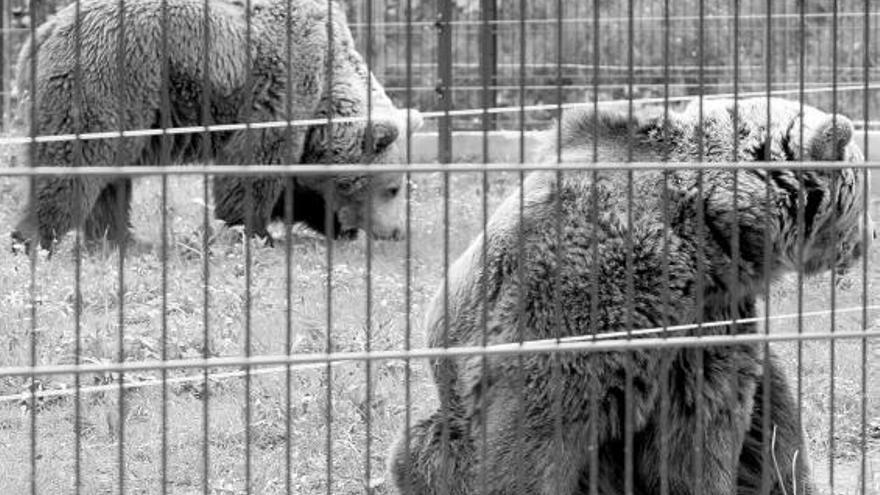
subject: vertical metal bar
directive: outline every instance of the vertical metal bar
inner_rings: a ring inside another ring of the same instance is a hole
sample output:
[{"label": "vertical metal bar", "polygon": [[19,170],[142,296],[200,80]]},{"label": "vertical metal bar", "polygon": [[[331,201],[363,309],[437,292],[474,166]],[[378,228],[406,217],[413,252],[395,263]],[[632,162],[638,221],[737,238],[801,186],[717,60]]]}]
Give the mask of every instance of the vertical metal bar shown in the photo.
[{"label": "vertical metal bar", "polygon": [[[247,179],[244,194],[245,224],[244,253],[245,259],[244,275],[245,279],[244,314],[244,353],[245,359],[251,357],[252,349],[252,288],[253,267],[252,263],[253,253],[252,235],[254,234],[254,208],[253,183]],[[252,414],[251,402],[252,388],[251,366],[246,364],[244,378],[244,439],[245,443],[244,456],[245,484],[244,491],[246,495],[251,493],[252,470],[251,449],[252,434],[251,430]],[[253,38],[252,25],[252,0],[244,0],[245,16],[245,65],[247,72],[245,79],[246,101],[250,101],[252,91],[254,87],[252,49]],[[250,122],[251,116],[248,107],[240,116],[245,126],[244,134],[252,139]],[[244,156],[247,164],[252,162],[254,156],[251,139],[244,139]]]},{"label": "vertical metal bar", "polygon": [[[527,75],[526,68],[527,29],[526,25],[527,4],[526,0],[519,0],[518,7],[519,14],[518,25],[519,42],[518,45],[518,60],[519,64],[518,79],[519,113],[518,111],[519,135],[519,160],[521,164],[525,164],[526,158],[525,138],[526,122],[526,90],[527,92],[526,79]],[[520,171],[519,176],[519,189],[521,193],[524,179],[524,172]],[[522,209],[522,201],[520,201],[520,209]],[[520,218],[522,218],[522,210],[520,212]],[[521,249],[519,253],[521,256]]]},{"label": "vertical metal bar", "polygon": [[[117,116],[120,133],[125,130],[126,99],[124,93],[126,82],[126,71],[125,63],[126,57],[125,0],[118,0],[118,30],[116,51],[117,77]],[[124,385],[124,373],[120,372],[117,377],[118,389],[118,478],[119,495],[123,495],[125,491],[125,407],[126,400]],[[126,246],[123,242],[119,247],[117,268],[118,274],[117,297],[118,301],[117,342],[117,360],[121,363],[125,361],[124,348],[125,279],[124,275],[125,265]],[[125,144],[125,139],[120,136],[117,141],[115,164],[126,163]],[[126,207],[124,202],[126,194],[119,194],[117,207],[121,210]]]},{"label": "vertical metal bar", "polygon": [[[14,25],[15,20],[11,2],[2,2],[3,20],[0,25],[5,30],[0,38],[0,53],[2,53],[3,61],[0,68],[3,72],[3,78],[4,84],[0,85],[3,91],[3,111],[0,115],[3,119],[5,129],[5,125],[11,117],[13,112],[11,102],[11,85],[13,80],[12,71],[15,58],[17,54],[13,53],[13,44],[11,39],[10,30]],[[19,90],[24,90],[29,88],[19,88]]]},{"label": "vertical metal bar", "polygon": [[[730,310],[732,323],[730,333],[734,335],[739,334],[737,319],[741,316],[739,313],[741,301],[740,286],[740,272],[741,258],[740,243],[739,186],[740,171],[735,168],[732,172],[732,192],[733,196],[732,217],[731,256],[733,260],[730,276],[731,298],[731,306]],[[733,107],[733,118],[732,155],[730,160],[739,161],[740,143],[739,88],[739,79],[741,74],[739,53],[740,45],[740,26],[741,4],[740,0],[734,0],[733,5],[733,70],[733,92],[734,96]],[[737,462],[738,453],[732,452],[732,462]]]},{"label": "vertical metal bar", "polygon": [[[412,292],[411,288],[412,268],[411,258],[412,254],[412,179],[411,174],[408,170],[405,175],[405,255],[404,259],[405,287],[404,302],[405,306],[404,349],[410,351],[412,344]],[[412,49],[413,41],[413,0],[406,0],[405,55],[406,66],[405,81],[406,90],[405,95],[407,118],[407,137],[405,143],[405,160],[407,164],[412,163],[412,129],[409,128],[413,103],[413,53]],[[412,371],[410,358],[405,358],[404,375],[405,373],[404,396],[405,402],[404,459],[410,459],[410,430],[412,423]],[[406,493],[412,493],[412,481],[409,470],[406,470],[406,478],[403,482]]]},{"label": "vertical metal bar", "polygon": [[[452,159],[452,141],[451,130],[452,123],[450,112],[453,106],[452,77],[452,63],[453,59],[452,42],[452,25],[453,5],[451,0],[441,0],[438,4],[438,9],[436,26],[438,31],[438,93],[443,114],[439,121],[438,156],[440,163],[450,163]],[[444,316],[442,344],[444,348],[449,347],[449,268],[450,264],[449,233],[450,214],[449,209],[449,172],[443,172],[443,300]],[[450,409],[447,403],[442,404],[441,452],[450,452]],[[449,480],[442,480],[439,488],[441,495],[450,492]],[[449,397],[448,390],[450,384],[445,381],[440,385],[448,389],[440,395]],[[444,455],[441,473],[447,469],[448,456]]]},{"label": "vertical metal bar", "polygon": [[[696,376],[695,437],[693,471],[697,495],[702,494],[704,489],[703,457],[706,433],[704,424],[709,418],[705,417],[703,394],[705,383],[704,369],[705,347],[694,347]],[[697,198],[704,198],[704,157],[705,151],[704,130],[705,58],[705,0],[699,0],[698,9],[698,80],[699,94],[698,98],[697,145],[697,156],[698,168],[696,174]],[[698,200],[696,204],[696,236],[698,240],[696,244],[697,272],[695,310],[697,328],[695,332],[697,338],[702,337],[703,331],[705,291],[705,251],[704,240],[707,239],[705,222],[704,201]]]},{"label": "vertical metal bar", "polygon": [[[388,66],[386,53],[387,45],[387,34],[385,26],[372,34],[370,43],[375,47],[368,50],[369,55],[371,62],[367,64],[371,67],[371,73],[377,74],[377,80],[383,80],[388,74]],[[374,23],[378,21],[384,25],[386,21],[387,5],[387,0],[369,0],[371,5],[368,9],[368,19],[372,19]],[[368,24],[368,30],[372,29]]]},{"label": "vertical metal bar", "polygon": [[[332,281],[333,247],[332,238],[335,234],[333,208],[335,208],[331,184],[326,186],[324,193],[325,203],[325,230],[327,234],[325,243],[326,261],[326,331],[325,352],[329,353],[333,351],[332,334]],[[335,83],[334,78],[333,60],[335,56],[335,23],[334,6],[332,0],[327,0],[327,34],[328,44],[326,64],[326,71],[328,102],[326,140],[332,139],[334,128],[333,122],[335,105],[333,88]],[[327,495],[332,495],[332,387],[332,364],[328,361],[325,368],[326,384],[325,409],[325,422],[326,432],[325,443],[326,455],[325,476],[327,481],[326,490]]]},{"label": "vertical metal bar", "polygon": [[[556,49],[557,53],[556,66],[556,83],[555,88],[556,112],[557,118],[561,123],[562,115],[563,93],[563,74],[562,69],[564,57],[564,53],[563,49],[564,45],[564,27],[563,19],[565,2],[562,0],[557,0],[556,5],[556,11],[557,15],[556,22],[557,26],[556,33]],[[557,161],[561,162],[562,148],[561,143],[562,133],[561,126],[559,126],[557,132],[557,138],[558,142],[557,151]],[[561,185],[562,177],[561,169],[557,175],[557,183]]]},{"label": "vertical metal bar", "polygon": [[[797,299],[797,331],[799,335],[803,334],[804,289],[804,279],[803,270],[805,259],[806,233],[806,219],[805,215],[806,195],[803,180],[803,171],[799,169],[796,173],[799,188],[797,212],[798,246]],[[806,50],[806,2],[800,2],[799,9],[799,42],[800,46],[799,59],[799,79],[798,83],[799,93],[799,116],[801,120],[801,124],[798,130],[799,156],[804,158],[804,127],[803,122],[805,98]],[[797,365],[796,396],[797,406],[796,421],[799,431],[803,431],[803,341],[797,340]]]},{"label": "vertical metal bar", "polygon": [[[797,209],[798,239],[797,307],[797,331],[799,336],[804,333],[804,277],[803,270],[806,245],[806,194],[803,181],[803,171],[798,170],[797,175],[799,192]],[[799,31],[800,43],[798,85],[798,94],[799,116],[802,120],[804,115],[804,101],[807,67],[807,49],[806,2],[801,2],[799,6]],[[798,431],[803,431],[803,380],[804,342],[798,339],[797,346],[797,421]],[[798,155],[804,157],[804,131],[803,119],[801,125],[798,131]]]},{"label": "vertical metal bar", "polygon": [[[374,9],[372,0],[366,0],[366,14],[367,26],[366,54],[367,76],[366,80],[367,92],[367,127],[370,131],[366,133],[365,143],[369,149],[373,149],[372,122],[372,115],[373,103],[372,99],[373,37]],[[372,345],[372,215],[366,215],[366,250],[365,289],[366,293],[365,310],[365,351],[370,352]],[[365,383],[365,405],[364,409],[365,431],[365,450],[364,454],[365,472],[365,485],[370,486],[371,473],[372,427],[372,385],[371,381],[372,363],[371,358],[364,361],[366,385]],[[367,198],[367,211],[372,211],[373,199],[371,193]]]},{"label": "vertical metal bar", "polygon": [[[29,313],[30,318],[29,351],[29,359],[32,367],[37,365],[37,317],[36,274],[38,243],[39,239],[32,239],[29,252]],[[29,167],[37,167],[37,144],[32,140],[38,135],[37,106],[38,98],[36,82],[38,57],[36,41],[30,44],[31,50],[30,83],[31,87],[30,98],[29,132],[31,140],[28,146],[28,161]],[[36,376],[30,375],[30,448],[29,455],[30,477],[30,491],[32,495],[36,495],[37,491],[37,406],[35,393],[36,389]],[[36,40],[36,26],[39,22],[35,6],[36,2],[29,2],[30,28],[30,40]],[[36,182],[34,177],[29,178],[29,189],[30,207],[35,210]],[[36,212],[32,211],[32,215],[36,219]]]},{"label": "vertical metal bar", "polygon": [[[771,173],[765,172],[765,205],[764,218],[765,226],[763,238],[763,251],[764,305],[764,332],[769,335],[771,310],[770,303],[771,298],[770,287],[770,261],[772,254],[771,248],[772,240],[769,233],[772,213],[771,206]],[[771,437],[770,398],[772,392],[769,372],[764,372],[762,388],[762,459],[761,494],[771,488]],[[765,6],[766,11],[764,48],[765,52],[766,94],[767,111],[766,118],[766,128],[771,130],[772,118],[771,106],[773,59],[772,48],[772,18],[773,4],[772,0],[767,0]],[[763,370],[770,370],[769,343],[765,342],[763,346]],[[771,157],[771,140],[767,139],[765,146],[765,157]]]},{"label": "vertical metal bar", "polygon": [[[835,414],[836,398],[836,340],[829,340],[830,348],[829,408],[829,452],[828,456],[829,472],[829,488],[831,493],[835,493],[835,465],[834,460],[836,456]],[[838,109],[837,90],[838,49],[837,45],[838,31],[838,0],[833,0],[832,7],[831,55],[832,65],[831,72],[832,82],[832,141],[836,147],[837,133],[837,113]],[[839,231],[837,225],[836,207],[839,198],[837,185],[839,173],[831,170],[832,176],[831,186],[832,196],[831,204],[833,212],[831,220],[831,239],[833,259],[837,259],[837,248],[839,241]],[[836,333],[836,305],[837,270],[831,270],[830,285],[830,333]]]},{"label": "vertical metal bar", "polygon": [[778,44],[782,49],[781,60],[782,62],[779,68],[779,80],[783,83],[788,83],[788,78],[787,69],[789,64],[788,55],[788,9],[787,2],[779,2],[781,11],[779,13],[783,26],[780,30],[782,32],[777,35],[781,39]]},{"label": "vertical metal bar", "polygon": [[7,52],[9,45],[7,41],[9,26],[7,11],[11,2],[3,2],[0,5],[0,92],[2,92],[2,98],[0,98],[0,130],[4,130],[6,127],[8,104],[7,76],[11,58]]},{"label": "vertical metal bar", "polygon": [[[660,406],[659,410],[660,436],[660,457],[659,461],[660,477],[660,495],[669,495],[669,440],[668,435],[670,415],[669,383],[671,367],[666,365],[666,358],[660,373]],[[663,27],[663,67],[664,72],[663,93],[663,120],[664,134],[669,133],[669,126],[670,96],[669,91],[670,69],[670,39],[671,33],[670,10],[670,0],[664,0]],[[670,194],[669,185],[670,173],[668,169],[663,170],[663,195],[662,199],[664,240],[663,245],[663,277],[665,286],[670,286],[671,282],[670,263],[670,239],[671,227]],[[663,311],[663,338],[668,337],[669,311]],[[668,291],[664,291],[662,297],[663,308],[670,308],[670,295]],[[664,162],[669,160],[669,151],[663,157]]]},{"label": "vertical metal bar", "polygon": [[[496,0],[482,0],[482,18],[480,36],[482,49],[480,59],[482,99],[482,161],[485,165],[490,162],[489,149],[489,130],[492,125],[489,109],[495,105],[495,91],[489,92],[490,84],[494,85],[493,76],[497,73],[496,36],[490,29],[490,23],[497,20]],[[480,280],[481,300],[485,302],[488,298],[487,278],[488,260],[487,246],[488,242],[488,198],[489,190],[488,174],[485,168],[482,174],[482,188],[481,205],[483,242],[481,249],[481,264],[482,270]],[[488,440],[487,421],[480,421],[480,455],[481,459],[479,476],[482,493],[488,493],[487,448]],[[481,309],[482,346],[488,346],[488,304],[483,304]],[[487,378],[489,373],[487,355],[483,353],[481,363],[480,385],[482,390],[488,390]],[[488,412],[488,394],[481,394],[482,410]]]},{"label": "vertical metal bar", "polygon": [[[561,275],[565,258],[565,250],[562,243],[563,235],[563,218],[562,191],[564,186],[562,169],[558,168],[555,172],[555,182],[558,193],[554,201],[556,242],[554,255],[557,262],[553,274],[554,280],[561,280]],[[557,16],[556,21],[557,26],[555,43],[556,47],[556,79],[555,83],[556,117],[558,122],[562,123],[562,79],[563,41],[563,0],[556,0],[555,7]],[[566,440],[563,425],[563,398],[559,387],[554,387],[552,395],[554,418],[554,433],[558,448],[563,448]],[[562,315],[561,294],[558,288],[560,284],[553,284],[553,292],[552,297],[555,315],[554,328],[554,336],[557,341],[566,334],[565,321]],[[560,382],[563,376],[562,363],[563,356],[554,351],[551,356],[551,375],[554,382]],[[557,142],[555,159],[557,164],[562,164],[562,125],[557,125],[555,138]]]},{"label": "vertical metal bar", "polygon": [[[211,112],[211,96],[210,75],[211,45],[210,0],[203,0],[202,51],[202,91],[200,97],[200,120],[205,129],[202,134],[201,150],[202,160],[209,164],[213,154],[212,134],[206,128],[212,123]],[[210,267],[209,202],[209,177],[206,173],[202,179],[202,237],[201,241],[203,253],[202,261],[203,303],[202,328],[203,332],[202,358],[207,359],[210,355],[211,344],[209,307],[210,303]],[[202,469],[203,473],[202,488],[203,495],[210,495],[210,388],[208,367],[202,369],[203,404],[202,409]]]},{"label": "vertical metal bar", "polygon": [[[293,327],[292,296],[293,289],[292,274],[292,230],[294,214],[293,177],[284,176],[284,200],[285,250],[285,353],[289,355],[293,352]],[[292,398],[291,385],[292,375],[290,363],[285,368],[285,453],[285,493],[289,495],[293,494],[292,465],[292,436],[293,432],[291,418]],[[285,52],[285,90],[287,95],[294,95],[292,80],[294,72],[292,57],[292,38],[293,34],[292,19],[293,14],[292,5],[292,0],[287,0],[285,7],[285,37],[286,41]],[[285,130],[283,155],[285,164],[289,165],[294,163],[294,129],[290,123],[294,117],[292,103],[292,98],[285,98],[285,112],[287,123]],[[301,128],[298,132],[306,132]]]},{"label": "vertical metal bar", "polygon": [[[499,19],[498,0],[481,0],[481,7],[483,18],[480,35],[481,57],[480,65],[482,72],[481,77],[482,81],[483,103],[483,108],[495,108],[498,104],[498,93],[497,89],[499,60],[498,46],[498,32],[497,23]],[[496,117],[490,114],[482,118],[489,121],[488,126],[493,130],[496,126]]]},{"label": "vertical metal bar", "polygon": [[[162,130],[160,146],[160,161],[162,165],[171,165],[171,137],[167,133],[167,129],[172,126],[171,117],[171,106],[169,88],[169,46],[168,35],[169,23],[168,0],[161,0],[161,85],[160,90],[161,106],[160,119]],[[161,357],[162,361],[166,361],[168,357],[168,324],[167,320],[168,304],[168,241],[167,236],[168,198],[168,175],[161,175],[161,224],[160,228],[161,250],[160,256],[161,260]],[[160,476],[161,484],[160,493],[167,494],[168,482],[168,404],[167,369],[163,368],[161,372],[161,445]]]},{"label": "vertical metal bar", "polygon": [[[453,73],[452,25],[453,5],[451,0],[439,0],[436,25],[438,37],[438,78],[437,91],[440,102],[440,109],[444,112],[438,122],[438,159],[440,163],[450,163],[452,159],[452,118],[449,113],[453,107],[452,79]],[[447,174],[444,179],[448,180]]]},{"label": "vertical metal bar", "polygon": [[[82,109],[84,109],[82,79],[83,75],[82,66],[82,37],[81,0],[76,0],[74,7],[74,77],[73,86],[74,96],[73,100],[74,110],[72,117],[74,132],[78,135],[83,132]],[[76,229],[75,233],[74,256],[74,363],[80,365],[82,360],[82,345],[81,341],[83,300],[82,295],[82,242],[80,229]],[[80,373],[74,373],[74,494],[79,495],[82,489],[82,410],[81,395],[82,377]],[[83,141],[78,137],[73,144],[73,167],[80,167],[83,163]]]},{"label": "vertical metal bar", "polygon": [[[867,484],[868,475],[867,468],[867,440],[868,362],[868,342],[866,337],[861,339],[861,369],[860,386],[861,390],[860,411],[860,494],[868,495]],[[862,107],[864,136],[863,149],[865,158],[870,156],[868,133],[870,118],[870,112],[868,103],[870,83],[870,23],[871,19],[870,0],[864,0],[864,8],[863,44],[864,48],[863,59],[863,72],[864,86]],[[871,229],[869,213],[870,203],[870,175],[867,167],[863,171],[863,245],[867,246],[871,240],[870,235]],[[866,333],[869,329],[868,294],[869,280],[868,276],[869,258],[868,252],[862,255],[862,328]]]},{"label": "vertical metal bar", "polygon": [[[519,134],[519,164],[525,164],[526,160],[525,140],[527,87],[526,82],[527,42],[528,38],[526,25],[527,7],[527,0],[520,0],[518,5],[519,15],[518,29],[519,33]],[[517,442],[516,446],[517,450],[516,461],[518,475],[515,484],[515,490],[520,493],[529,481],[525,479],[523,437],[523,417],[526,405],[525,394],[525,375],[524,368],[525,356],[520,353],[517,357],[517,367],[516,384],[518,392],[517,397],[517,413],[514,418]],[[517,176],[519,186],[518,209],[519,220],[517,229],[516,246],[518,259],[516,271],[517,282],[520,287],[524,287],[525,275],[522,261],[524,256],[524,238],[525,234],[523,225],[524,207],[524,186],[525,172],[521,169]],[[525,339],[525,301],[522,295],[517,296],[517,342],[522,343]]]},{"label": "vertical metal bar", "polygon": [[[634,446],[634,430],[635,426],[633,386],[634,386],[633,368],[635,364],[634,353],[626,352],[625,361],[624,392],[625,396],[624,417],[624,494],[630,495],[634,493],[635,485]],[[634,191],[634,174],[631,169],[627,169],[626,177],[627,183],[626,195],[627,199],[627,225],[624,243],[625,247],[626,293],[626,313],[625,322],[627,339],[631,339],[634,326],[635,300],[633,223]],[[629,138],[627,148],[627,162],[633,161],[634,152],[633,145],[635,140],[634,104],[635,10],[634,0],[628,0],[627,8],[627,130]]]},{"label": "vertical metal bar", "polygon": [[[594,168],[591,175],[590,193],[591,199],[591,241],[592,250],[591,254],[590,307],[590,332],[592,339],[596,341],[599,331],[599,275],[601,264],[599,245],[600,241],[599,232],[599,207],[597,186],[599,179],[598,171]],[[592,93],[593,129],[598,129],[599,123],[599,104],[600,74],[599,69],[601,57],[600,46],[601,35],[600,12],[601,4],[600,0],[592,0]],[[598,495],[599,471],[599,453],[598,430],[599,426],[595,420],[590,422],[588,446],[589,454],[589,495]],[[595,418],[599,417],[598,390],[599,385],[592,379],[589,385],[590,396],[589,403],[589,418]],[[598,139],[593,138],[592,143],[592,162],[597,163],[599,159],[599,151]]]}]

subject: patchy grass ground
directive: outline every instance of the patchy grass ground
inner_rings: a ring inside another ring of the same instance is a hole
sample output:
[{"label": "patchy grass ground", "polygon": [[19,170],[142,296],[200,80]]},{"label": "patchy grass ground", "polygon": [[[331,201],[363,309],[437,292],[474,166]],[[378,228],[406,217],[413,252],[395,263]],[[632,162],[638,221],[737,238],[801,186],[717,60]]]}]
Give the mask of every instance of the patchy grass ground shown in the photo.
[{"label": "patchy grass ground", "polygon": [[[112,386],[82,395],[77,443],[75,402],[69,397],[43,398],[36,407],[36,480],[39,493],[71,493],[74,485],[77,446],[83,494],[118,492],[121,459],[127,493],[158,493],[161,485],[163,411],[167,427],[167,486],[170,493],[202,493],[206,453],[209,493],[241,493],[248,474],[254,493],[284,493],[288,462],[293,493],[327,493],[342,493],[362,492],[373,484],[382,493],[385,456],[395,433],[405,422],[408,392],[413,419],[427,414],[436,401],[423,362],[412,362],[410,388],[406,389],[406,366],[399,362],[337,365],[329,375],[324,365],[292,369],[289,384],[284,371],[270,370],[251,379],[250,428],[246,428],[244,381],[242,377],[211,378],[206,389],[202,380],[170,382],[163,404],[162,387],[152,386],[127,390],[121,409],[113,375],[82,376],[82,386]],[[253,247],[248,271],[241,235],[212,223],[207,266],[202,241],[202,179],[170,179],[166,308],[167,358],[242,355],[248,327],[252,354],[283,354],[290,330],[291,352],[319,352],[331,341],[333,350],[400,349],[406,345],[407,317],[412,331],[411,346],[423,346],[422,322],[424,310],[443,274],[444,240],[443,175],[435,174],[413,177],[410,308],[406,308],[405,243],[376,242],[371,245],[370,287],[372,315],[367,321],[366,242],[339,243],[332,247],[330,326],[328,322],[327,247],[323,239],[300,229],[294,232],[288,272],[284,247]],[[36,320],[31,322],[29,305],[30,267],[26,256],[14,256],[0,245],[0,365],[29,364],[32,343],[38,363],[70,363],[75,359],[77,327],[83,361],[106,362],[117,359],[120,346],[126,360],[157,359],[162,353],[162,263],[155,249],[129,255],[122,268],[123,288],[119,290],[119,261],[115,253],[100,253],[83,258],[79,280],[82,303],[78,328],[72,243],[69,239],[53,259],[40,258],[35,272]],[[861,458],[861,434],[865,428],[868,493],[880,493],[880,341],[776,345],[798,387],[817,482],[828,490],[833,465],[835,493],[856,494]],[[0,493],[24,493],[30,487],[31,410],[25,402],[0,399]],[[452,260],[481,228],[483,191],[482,174],[457,174],[449,180],[448,247]],[[159,179],[143,179],[136,185],[135,222],[141,238],[159,244]],[[23,197],[11,179],[0,178],[0,226],[10,226]],[[797,285],[790,279],[774,288],[771,306],[774,315],[797,311]],[[828,308],[831,290],[826,278],[806,283],[803,299],[806,311]],[[489,178],[489,212],[516,183],[516,174],[492,174]],[[837,289],[838,308],[858,304],[863,292],[859,274]],[[73,376],[39,378],[37,386],[45,390],[73,388]],[[836,316],[835,329],[843,331],[863,328],[860,312]],[[870,270],[869,304],[880,304],[877,249]],[[29,380],[0,378],[0,397],[25,391]],[[804,320],[804,332],[826,331],[832,322],[824,317]],[[797,320],[772,322],[771,332],[797,331]],[[124,376],[127,383],[155,379],[158,374],[134,373]],[[171,370],[168,377],[183,380],[194,372]],[[876,329],[878,312],[871,312],[867,325]],[[245,298],[248,272],[251,298]],[[290,458],[286,458],[289,426]],[[249,443],[249,474],[245,461]],[[862,369],[868,378],[863,390]],[[206,414],[209,434],[204,436]]]}]

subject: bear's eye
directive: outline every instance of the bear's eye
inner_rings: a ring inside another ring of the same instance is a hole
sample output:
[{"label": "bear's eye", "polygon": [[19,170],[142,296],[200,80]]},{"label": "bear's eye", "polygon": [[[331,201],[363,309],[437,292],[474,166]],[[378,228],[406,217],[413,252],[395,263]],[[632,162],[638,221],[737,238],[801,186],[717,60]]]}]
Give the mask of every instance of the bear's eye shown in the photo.
[{"label": "bear's eye", "polygon": [[395,186],[388,188],[386,191],[386,196],[390,198],[394,198],[395,197],[399,194],[400,188],[399,186]]}]

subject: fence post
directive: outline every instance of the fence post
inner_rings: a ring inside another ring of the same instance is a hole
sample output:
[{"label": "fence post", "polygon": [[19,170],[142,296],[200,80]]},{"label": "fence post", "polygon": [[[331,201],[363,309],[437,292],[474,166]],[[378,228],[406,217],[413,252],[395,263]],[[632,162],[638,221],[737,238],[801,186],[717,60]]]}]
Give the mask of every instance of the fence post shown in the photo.
[{"label": "fence post", "polygon": [[386,43],[387,29],[385,25],[386,17],[386,0],[372,0],[372,11],[369,15],[369,20],[372,24],[373,48],[371,55],[371,69],[375,76],[381,81],[385,79],[387,63],[386,56]]},{"label": "fence post", "polygon": [[9,107],[9,103],[8,72],[7,68],[11,59],[7,53],[8,49],[8,40],[10,29],[9,17],[7,10],[10,6],[10,2],[3,1],[0,7],[0,28],[2,28],[2,33],[0,33],[0,92],[2,92],[2,98],[0,98],[0,130],[5,131],[7,127],[8,118],[7,117],[7,111]]},{"label": "fence post", "polygon": [[384,25],[386,12],[386,0],[368,0],[362,3],[355,3],[349,4],[349,13],[353,13],[356,38],[361,51],[367,58],[371,71],[380,82],[385,80],[387,63],[386,54],[386,29]]},{"label": "fence post", "polygon": [[[482,0],[481,8],[483,19],[483,27],[480,31],[480,40],[481,50],[480,55],[481,81],[483,93],[481,100],[483,108],[493,108],[497,106],[497,94],[498,68],[498,28],[495,22],[498,18],[497,0]],[[484,125],[491,129],[496,127],[496,114],[490,114]]]},{"label": "fence post", "polygon": [[452,27],[451,20],[453,12],[453,0],[439,0],[438,5],[438,11],[435,25],[438,35],[438,79],[436,90],[440,108],[444,113],[438,121],[438,159],[440,163],[448,163],[452,161],[452,119],[449,113],[453,109],[452,76],[452,62],[453,58],[452,41]]}]

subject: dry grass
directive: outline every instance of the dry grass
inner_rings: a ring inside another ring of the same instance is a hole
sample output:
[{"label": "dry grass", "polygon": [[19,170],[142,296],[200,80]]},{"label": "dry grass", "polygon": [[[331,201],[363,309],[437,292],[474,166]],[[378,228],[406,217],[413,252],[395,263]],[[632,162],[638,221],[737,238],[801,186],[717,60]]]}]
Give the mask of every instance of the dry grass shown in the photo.
[{"label": "dry grass", "polygon": [[[80,470],[83,493],[117,492],[121,437],[125,491],[154,494],[161,489],[162,413],[167,417],[167,489],[172,493],[202,492],[204,451],[209,455],[208,487],[210,493],[239,493],[244,490],[246,445],[250,442],[252,490],[256,493],[285,492],[287,419],[290,427],[290,475],[293,493],[327,492],[329,462],[331,493],[357,493],[384,475],[384,459],[390,442],[405,420],[406,366],[399,362],[373,362],[369,392],[364,364],[335,365],[329,380],[325,367],[295,368],[290,374],[288,407],[285,372],[255,376],[251,383],[249,430],[244,423],[244,381],[241,377],[210,380],[207,394],[202,382],[168,384],[165,405],[159,386],[128,390],[121,413],[116,390],[85,394],[80,405]],[[366,320],[366,242],[359,241],[332,246],[332,327],[327,328],[327,253],[324,239],[297,229],[290,247],[290,293],[286,285],[285,247],[253,247],[251,269],[247,271],[241,234],[212,224],[207,290],[203,281],[202,179],[170,180],[166,318],[168,358],[241,355],[249,327],[252,354],[285,353],[289,321],[292,352],[324,351],[329,336],[336,350],[393,349],[402,349],[409,316],[413,346],[423,346],[421,324],[426,304],[442,277],[444,235],[443,176],[435,174],[416,177],[412,206],[411,307],[406,311],[405,244],[373,242],[370,274],[372,315]],[[880,441],[876,440],[880,408],[880,342],[868,342],[864,361],[861,341],[804,343],[799,368],[796,345],[775,346],[800,384],[802,412],[818,483],[827,485],[829,466],[834,465],[836,493],[855,494],[861,456],[861,392],[867,393],[868,446],[867,457],[869,493],[880,493]],[[155,249],[127,256],[123,270],[123,291],[119,290],[118,256],[109,252],[83,258],[80,281],[82,306],[79,330],[82,360],[98,362],[117,360],[120,320],[125,324],[122,351],[126,360],[156,359],[162,354],[162,263]],[[34,273],[37,321],[30,321],[30,266],[27,258],[0,248],[0,364],[28,364],[33,341],[38,363],[70,363],[76,354],[75,283],[71,240],[51,259],[41,258]],[[75,408],[71,397],[40,400],[36,414],[37,482],[40,493],[72,493],[75,469]],[[0,493],[24,493],[30,485],[30,410],[26,404],[0,402]],[[450,180],[448,245],[451,260],[482,227],[482,175],[461,173]],[[138,182],[134,222],[142,239],[158,244],[160,209],[157,178]],[[434,393],[423,362],[412,362],[411,394],[412,417],[424,416],[434,405]],[[0,178],[0,225],[10,226],[22,197],[11,180]],[[830,291],[827,280],[817,279],[805,285],[804,306],[810,310],[827,307]],[[771,305],[774,314],[796,311],[797,294],[793,280],[777,286]],[[489,212],[516,181],[515,174],[490,175]],[[836,295],[839,308],[857,304],[863,291],[858,277]],[[28,380],[0,378],[0,395],[20,393],[28,386]],[[39,378],[38,385],[45,389],[73,387],[73,377]],[[837,330],[862,329],[860,314],[837,317]],[[871,302],[877,305],[880,271],[874,262],[869,273]],[[82,385],[114,384],[115,375],[82,376]],[[804,321],[805,333],[828,329],[827,317]],[[797,330],[795,320],[774,323],[771,332]],[[125,380],[138,381],[159,375],[142,373],[126,375]],[[209,416],[209,438],[203,436],[203,413]],[[868,390],[862,390],[861,373],[866,366]],[[246,275],[250,272],[250,301],[246,297]],[[192,372],[170,371],[172,379]],[[828,354],[835,349],[834,368]],[[209,324],[205,341],[205,311]],[[206,289],[209,305],[202,305]]]}]

